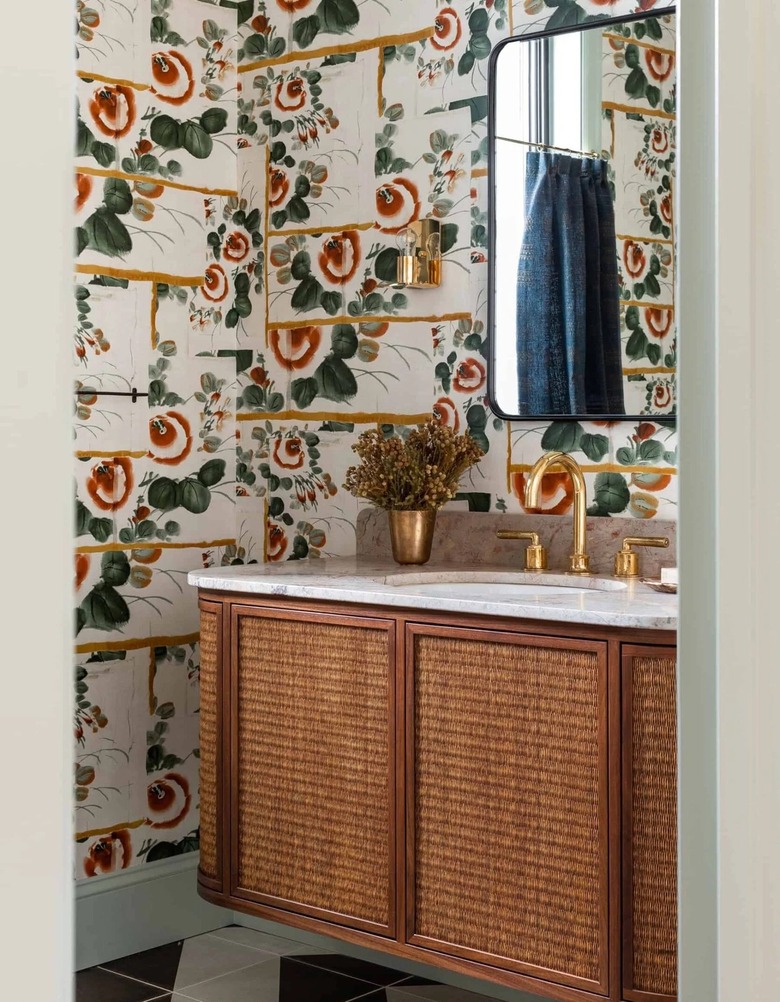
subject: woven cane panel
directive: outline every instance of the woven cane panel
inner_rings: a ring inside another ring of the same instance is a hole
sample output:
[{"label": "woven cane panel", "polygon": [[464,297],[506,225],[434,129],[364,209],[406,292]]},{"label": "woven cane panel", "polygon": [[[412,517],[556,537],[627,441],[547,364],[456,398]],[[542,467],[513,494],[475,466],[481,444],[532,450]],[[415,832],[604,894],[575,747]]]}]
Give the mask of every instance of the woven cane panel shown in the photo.
[{"label": "woven cane panel", "polygon": [[200,672],[200,866],[204,874],[213,878],[218,877],[217,844],[218,789],[217,782],[218,700],[217,696],[218,678],[218,653],[221,640],[218,614],[201,611],[200,652],[201,659]]},{"label": "woven cane panel", "polygon": [[602,883],[600,860],[599,784],[600,762],[598,741],[599,663],[596,653],[424,636],[416,639],[415,697],[416,843],[416,933],[593,981],[601,979],[599,905]]},{"label": "woven cane panel", "polygon": [[245,616],[240,620],[238,698],[239,887],[383,924],[389,923],[389,644],[387,631]]},{"label": "woven cane panel", "polygon": [[633,696],[632,715],[633,737],[632,873],[633,897],[633,989],[675,995],[677,988],[677,831],[676,688],[675,661],[670,658],[636,657],[633,661]]}]

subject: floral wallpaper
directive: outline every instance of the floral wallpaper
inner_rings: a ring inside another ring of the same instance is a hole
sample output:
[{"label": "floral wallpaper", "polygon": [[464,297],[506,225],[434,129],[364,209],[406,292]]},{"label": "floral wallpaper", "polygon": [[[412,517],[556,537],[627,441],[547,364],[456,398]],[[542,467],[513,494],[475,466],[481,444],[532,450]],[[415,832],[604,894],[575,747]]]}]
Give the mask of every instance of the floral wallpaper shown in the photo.
[{"label": "floral wallpaper", "polygon": [[[462,488],[472,510],[520,511],[525,474],[543,449],[573,452],[586,470],[593,514],[675,518],[676,441],[671,424],[505,424],[493,416],[486,400],[487,216],[487,60],[494,43],[513,32],[658,6],[653,0],[362,0],[78,0],[76,29],[78,121],[74,184],[77,213],[74,306],[76,555],[75,740],[75,825],[77,878],[93,878],[198,848],[198,621],[196,597],[184,579],[191,568],[354,553],[358,504],[342,487],[354,440],[369,425],[401,434],[433,413],[479,440],[487,455]],[[444,280],[438,291],[394,287],[398,232],[411,220],[431,213],[443,222]],[[673,343],[673,303],[662,303],[668,313],[626,308],[627,339],[635,334],[636,368],[664,369]],[[664,239],[642,208],[642,240],[627,249],[626,269],[634,286],[670,264],[652,249]],[[563,478],[551,476],[544,497],[549,512],[565,512],[572,500]],[[657,120],[648,99],[627,116],[640,141]],[[618,75],[635,73],[627,55]]]}]

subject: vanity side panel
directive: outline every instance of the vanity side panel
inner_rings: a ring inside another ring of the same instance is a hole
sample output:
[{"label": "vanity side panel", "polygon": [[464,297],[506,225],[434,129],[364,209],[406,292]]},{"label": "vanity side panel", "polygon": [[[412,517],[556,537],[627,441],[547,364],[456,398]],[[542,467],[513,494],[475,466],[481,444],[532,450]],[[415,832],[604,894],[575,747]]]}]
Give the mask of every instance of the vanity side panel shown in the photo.
[{"label": "vanity side panel", "polygon": [[626,1002],[675,1002],[677,990],[677,751],[676,652],[675,648],[622,645],[623,773],[623,996]]},{"label": "vanity side panel", "polygon": [[395,754],[395,630],[393,620],[293,612],[236,603],[231,608],[232,803],[231,894],[238,898],[387,936],[395,936],[396,897]]},{"label": "vanity side panel", "polygon": [[407,628],[407,943],[604,995],[608,994],[609,878],[607,651],[604,643],[412,624]]},{"label": "vanity side panel", "polygon": [[223,607],[221,603],[201,600],[199,604],[200,614],[200,712],[199,716],[200,738],[200,843],[199,882],[212,890],[222,892],[224,888],[223,861],[222,813],[220,809],[222,794],[223,759],[222,750],[224,734],[223,719]]}]

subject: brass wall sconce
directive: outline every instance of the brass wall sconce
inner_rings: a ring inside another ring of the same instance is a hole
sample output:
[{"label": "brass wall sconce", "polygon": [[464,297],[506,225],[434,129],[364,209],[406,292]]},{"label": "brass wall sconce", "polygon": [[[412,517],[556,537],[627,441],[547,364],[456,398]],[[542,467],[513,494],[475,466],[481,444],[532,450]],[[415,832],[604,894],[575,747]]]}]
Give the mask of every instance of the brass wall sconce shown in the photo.
[{"label": "brass wall sconce", "polygon": [[438,219],[426,218],[409,224],[398,235],[399,255],[397,265],[397,284],[417,288],[432,288],[440,286],[442,265],[441,248],[441,225]]}]

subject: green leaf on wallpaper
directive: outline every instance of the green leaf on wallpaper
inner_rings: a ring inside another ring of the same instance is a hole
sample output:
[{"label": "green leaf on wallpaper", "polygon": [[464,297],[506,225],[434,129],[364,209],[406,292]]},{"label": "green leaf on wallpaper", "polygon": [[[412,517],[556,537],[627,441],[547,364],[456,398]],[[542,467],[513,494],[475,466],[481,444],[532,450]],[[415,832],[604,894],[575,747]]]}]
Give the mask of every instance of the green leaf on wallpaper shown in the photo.
[{"label": "green leaf on wallpaper", "polygon": [[455,246],[457,242],[459,229],[458,225],[453,223],[446,223],[441,226],[441,253],[445,254]]},{"label": "green leaf on wallpaper", "polygon": [[634,464],[636,460],[636,454],[634,448],[622,447],[616,451],[616,458],[621,465],[629,466]]},{"label": "green leaf on wallpaper", "polygon": [[358,338],[353,326],[346,324],[337,324],[333,329],[331,341],[331,350],[336,357],[343,359],[348,359],[354,357],[357,351],[358,343]]},{"label": "green leaf on wallpaper", "polygon": [[321,26],[321,22],[317,14],[313,14],[296,22],[293,28],[293,38],[298,47],[304,49],[311,45],[319,33]]},{"label": "green leaf on wallpaper", "polygon": [[488,99],[486,95],[455,101],[449,104],[449,110],[456,110],[467,107],[470,111],[472,124],[487,118],[488,114]]},{"label": "green leaf on wallpaper", "polygon": [[243,58],[250,61],[263,58],[266,54],[267,45],[265,36],[261,34],[251,34],[243,41]]},{"label": "green leaf on wallpaper", "polygon": [[295,403],[298,409],[307,409],[317,396],[319,387],[316,379],[312,377],[308,378],[298,378],[293,380],[290,387],[291,396]]},{"label": "green leaf on wallpaper", "polygon": [[626,79],[625,85],[625,89],[628,96],[635,99],[639,99],[644,96],[647,85],[647,78],[642,68],[636,67],[629,75]]},{"label": "green leaf on wallpaper", "polygon": [[461,56],[458,63],[457,70],[459,76],[464,76],[469,74],[472,70],[476,61],[475,56],[469,47]]},{"label": "green leaf on wallpaper", "polygon": [[95,140],[91,146],[91,154],[101,167],[108,168],[113,164],[116,157],[116,150],[114,146],[108,143]]},{"label": "green leaf on wallpaper", "polygon": [[320,395],[333,402],[346,402],[357,394],[357,383],[354,375],[344,361],[337,357],[329,357],[323,361],[316,371],[315,377]]},{"label": "green leaf on wallpaper", "polygon": [[117,214],[123,214],[128,212],[132,206],[133,202],[133,196],[129,184],[124,179],[118,178],[107,178],[104,183],[103,192],[103,199],[104,203],[108,209]]},{"label": "green leaf on wallpaper", "polygon": [[132,240],[127,229],[115,213],[106,206],[100,206],[86,221],[83,228],[88,240],[88,246],[100,253],[115,257],[119,257],[132,251]]},{"label": "green leaf on wallpaper", "polygon": [[301,282],[294,291],[291,301],[291,305],[296,312],[305,312],[314,309],[319,305],[320,297],[323,293],[323,288],[320,283],[313,275],[309,274]]},{"label": "green leaf on wallpaper", "polygon": [[297,194],[291,198],[286,207],[286,211],[291,221],[296,222],[303,222],[308,220],[311,214],[308,206],[302,197]]},{"label": "green leaf on wallpaper", "polygon": [[329,316],[336,316],[339,312],[342,306],[343,300],[342,294],[334,291],[323,292],[320,298],[320,305]]},{"label": "green leaf on wallpaper", "polygon": [[200,116],[200,125],[208,134],[213,135],[224,130],[227,126],[228,114],[226,110],[222,108],[210,108]]},{"label": "green leaf on wallpaper", "polygon": [[194,514],[201,514],[209,508],[211,500],[211,496],[208,489],[202,483],[187,477],[181,484],[181,505],[186,510]]},{"label": "green leaf on wallpaper", "polygon": [[159,477],[153,481],[149,488],[148,497],[148,503],[154,509],[158,509],[164,512],[171,511],[181,504],[179,486],[175,481],[165,477]]},{"label": "green leaf on wallpaper", "polygon": [[646,21],[642,22],[646,30],[647,36],[656,41],[660,41],[663,36],[663,30],[659,21],[656,17],[648,18]]},{"label": "green leaf on wallpaper", "polygon": [[619,514],[627,508],[630,498],[630,492],[625,479],[621,474],[611,473],[601,473],[596,476],[594,488],[595,492],[594,497],[599,510],[605,514]]},{"label": "green leaf on wallpaper", "polygon": [[394,247],[388,247],[380,251],[377,255],[374,261],[374,271],[375,275],[380,281],[394,283],[397,281],[397,260],[400,252]]},{"label": "green leaf on wallpaper", "polygon": [[181,137],[181,133],[182,125],[170,116],[163,114],[157,116],[152,120],[149,131],[150,137],[154,143],[168,150],[178,149],[182,146]]},{"label": "green leaf on wallpaper", "polygon": [[657,344],[649,343],[647,347],[647,357],[652,365],[658,365],[661,360],[662,351],[660,346]]},{"label": "green leaf on wallpaper", "polygon": [[661,101],[661,91],[656,85],[647,85],[645,95],[647,100],[651,107],[656,108],[658,107]]},{"label": "green leaf on wallpaper", "polygon": [[106,543],[112,538],[114,525],[112,521],[107,518],[93,518],[90,522],[89,531],[93,538],[99,543]]},{"label": "green leaf on wallpaper", "polygon": [[311,274],[311,258],[309,253],[305,251],[298,251],[294,257],[291,264],[291,273],[293,278],[297,281],[301,281],[306,278]]},{"label": "green leaf on wallpaper", "polygon": [[104,554],[101,560],[101,576],[105,583],[114,587],[119,587],[126,583],[130,575],[130,563],[126,555],[120,551],[115,552],[108,552]]},{"label": "green leaf on wallpaper", "polygon": [[558,0],[560,1],[556,4],[557,8],[550,18],[545,27],[550,30],[578,25],[586,19],[585,13],[575,0]]},{"label": "green leaf on wallpaper", "polygon": [[626,47],[624,59],[626,64],[630,69],[634,69],[640,66],[640,53],[639,49],[636,45],[630,44]]},{"label": "green leaf on wallpaper", "polygon": [[628,358],[633,361],[641,359],[646,356],[648,345],[648,341],[647,337],[640,327],[636,327],[629,338],[626,347],[626,353]]},{"label": "green leaf on wallpaper", "polygon": [[662,443],[654,439],[650,439],[642,442],[639,446],[638,452],[640,461],[647,462],[656,462],[662,459],[665,451]]},{"label": "green leaf on wallpaper", "polygon": [[79,607],[80,617],[84,627],[105,631],[111,631],[127,623],[130,618],[129,609],[125,601],[114,588],[101,581],[90,592]]},{"label": "green leaf on wallpaper", "polygon": [[93,135],[80,116],[77,119],[76,144],[76,156],[85,156],[90,154],[92,145],[95,140]]},{"label": "green leaf on wallpaper", "polygon": [[542,449],[549,452],[555,451],[566,453],[571,453],[579,450],[583,431],[582,426],[577,422],[554,422],[545,431],[541,443]]},{"label": "green leaf on wallpaper", "polygon": [[208,133],[199,123],[188,121],[181,128],[181,144],[185,150],[198,159],[205,159],[211,154],[213,147],[213,140]]},{"label": "green leaf on wallpaper", "polygon": [[317,9],[317,15],[320,19],[323,31],[335,34],[343,34],[348,32],[358,24],[360,19],[359,11],[355,0],[322,0]]},{"label": "green leaf on wallpaper", "polygon": [[206,462],[200,469],[197,474],[197,478],[202,485],[208,488],[216,485],[224,478],[226,470],[226,462],[221,459],[213,459]]},{"label": "green leaf on wallpaper", "polygon": [[489,16],[486,9],[480,7],[475,9],[469,17],[468,25],[471,33],[486,33],[489,25]]},{"label": "green leaf on wallpaper", "polygon": [[477,60],[483,60],[489,56],[492,46],[489,38],[486,33],[476,33],[471,36],[469,43],[469,50]]},{"label": "green leaf on wallpaper", "polygon": [[85,505],[78,499],[76,499],[75,513],[76,517],[76,536],[78,537],[89,533],[89,525],[92,518],[91,514]]},{"label": "green leaf on wallpaper", "polygon": [[75,232],[76,256],[78,257],[89,244],[89,238],[84,227],[77,227]]},{"label": "green leaf on wallpaper", "polygon": [[605,435],[597,434],[583,433],[580,440],[580,450],[593,462],[600,462],[607,454],[609,450],[609,440]]}]

